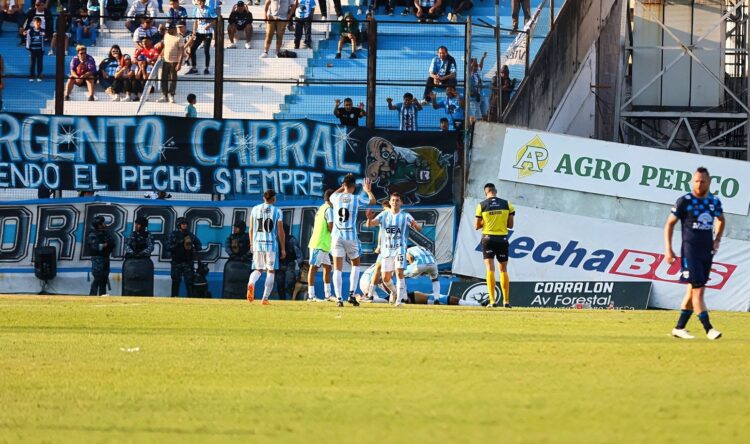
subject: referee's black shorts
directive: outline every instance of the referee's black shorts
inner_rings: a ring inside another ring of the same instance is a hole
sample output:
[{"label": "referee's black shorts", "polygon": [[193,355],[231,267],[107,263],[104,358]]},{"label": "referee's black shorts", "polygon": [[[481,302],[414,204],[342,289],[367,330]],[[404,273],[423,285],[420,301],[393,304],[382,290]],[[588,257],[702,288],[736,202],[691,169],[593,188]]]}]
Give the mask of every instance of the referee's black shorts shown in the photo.
[{"label": "referee's black shorts", "polygon": [[508,262],[508,250],[509,246],[507,236],[499,235],[484,235],[481,242],[483,257],[485,259],[496,259],[500,262]]}]

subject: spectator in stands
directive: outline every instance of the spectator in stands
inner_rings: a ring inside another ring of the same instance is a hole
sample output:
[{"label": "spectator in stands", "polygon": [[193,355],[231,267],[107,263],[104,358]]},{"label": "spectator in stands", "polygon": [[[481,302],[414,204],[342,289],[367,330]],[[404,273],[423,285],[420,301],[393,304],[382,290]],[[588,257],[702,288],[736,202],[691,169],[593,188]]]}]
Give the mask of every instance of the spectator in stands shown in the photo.
[{"label": "spectator in stands", "polygon": [[183,41],[185,50],[185,55],[183,59],[185,66],[190,66],[190,61],[191,47],[194,41],[195,37],[190,31],[187,31],[187,27],[185,23],[178,22],[177,27],[177,32]]},{"label": "spectator in stands", "polygon": [[2,26],[4,21],[7,21],[15,23],[17,27],[22,28],[24,20],[24,15],[22,7],[19,3],[19,0],[0,0],[0,35],[2,35]]},{"label": "spectator in stands", "polygon": [[145,16],[140,17],[141,23],[139,27],[134,30],[133,35],[133,41],[135,44],[137,50],[140,46],[140,42],[142,42],[143,38],[149,38],[153,44],[157,43],[161,40],[161,36],[157,28],[152,25],[152,19]]},{"label": "spectator in stands", "polygon": [[87,47],[79,44],[76,48],[77,55],[71,60],[69,78],[67,82],[64,100],[70,100],[70,94],[74,86],[86,86],[88,90],[88,100],[92,101],[96,100],[94,92],[97,69],[96,63],[93,57],[87,54]]},{"label": "spectator in stands", "polygon": [[519,10],[523,7],[524,19],[524,25],[531,19],[530,4],[530,0],[512,0],[512,32],[514,33],[518,31],[518,26]]},{"label": "spectator in stands", "polygon": [[119,93],[124,92],[122,91],[123,81],[116,82],[117,77],[116,76],[120,66],[122,55],[120,47],[117,45],[113,45],[110,50],[107,57],[99,64],[99,82],[101,87],[105,89],[105,93],[114,101],[120,101]]},{"label": "spectator in stands", "polygon": [[86,6],[87,11],[90,18],[96,23],[98,23],[101,15],[101,9],[100,0],[88,0]]},{"label": "spectator in stands", "polygon": [[349,12],[347,12],[343,21],[339,24],[340,32],[340,36],[338,44],[338,50],[335,58],[340,60],[343,45],[348,42],[350,42],[352,47],[350,58],[352,59],[356,58],[356,49],[359,36],[359,26],[355,17]]},{"label": "spectator in stands", "polygon": [[509,76],[509,69],[507,65],[502,65],[500,73],[500,84],[502,104],[502,110],[504,111],[510,101],[510,97],[515,85],[515,79],[511,80]]},{"label": "spectator in stands", "polygon": [[79,16],[74,19],[74,27],[76,39],[76,42],[81,43],[85,37],[91,37],[91,42],[89,46],[94,47],[96,43],[98,31],[96,21],[92,20],[88,13],[88,9],[81,8],[79,12]]},{"label": "spectator in stands", "polygon": [[423,97],[424,103],[429,103],[431,99],[431,93],[434,88],[444,88],[448,86],[456,86],[457,67],[455,59],[448,53],[448,49],[444,46],[440,46],[437,51],[437,55],[432,61],[429,70],[429,77],[427,80]]},{"label": "spectator in stands", "polygon": [[253,16],[249,9],[242,0],[241,0],[233,7],[228,20],[228,36],[230,43],[228,48],[236,48],[235,37],[238,32],[243,32],[246,40],[245,47],[246,49],[250,49],[252,45],[253,29]]},{"label": "spectator in stands", "polygon": [[415,15],[416,15],[418,21],[422,23],[427,22],[432,22],[437,19],[442,15],[442,0],[414,0],[414,5],[416,9]]},{"label": "spectator in stands", "polygon": [[0,55],[0,112],[2,112],[4,108],[3,107],[3,102],[2,95],[5,85],[5,70],[4,59],[1,53]]},{"label": "spectator in stands", "polygon": [[268,57],[268,53],[272,39],[276,35],[276,51],[277,57],[280,55],[283,42],[283,38],[289,16],[295,14],[293,0],[266,0],[264,9],[265,13],[266,27],[264,50],[260,57],[264,58]]},{"label": "spectator in stands", "polygon": [[316,6],[316,0],[296,0],[295,5],[295,12],[294,16],[295,26],[295,34],[294,45],[295,49],[299,49],[303,33],[305,34],[304,43],[306,48],[311,48],[312,44],[311,39],[311,33],[312,19]]},{"label": "spectator in stands", "polygon": [[46,7],[45,2],[41,0],[37,0],[34,8],[30,8],[26,15],[26,17],[20,28],[21,38],[21,44],[25,44],[25,39],[26,31],[30,30],[33,26],[33,21],[35,17],[40,17],[42,21],[41,23],[41,27],[44,31],[45,35],[45,42],[49,42],[52,40],[54,29],[54,20],[52,14]]},{"label": "spectator in stands", "polygon": [[180,6],[179,0],[170,0],[170,8],[167,12],[169,19],[169,23],[176,25],[182,24],[185,25],[188,15],[187,11],[184,7]]},{"label": "spectator in stands", "polygon": [[128,8],[128,0],[108,0],[106,4],[106,8],[107,14],[111,20],[119,21],[125,15]]},{"label": "spectator in stands", "polygon": [[469,10],[474,6],[471,0],[452,0],[451,4],[452,6],[452,13],[448,13],[448,21],[455,23],[463,20],[461,14]]},{"label": "spectator in stands", "polygon": [[122,101],[138,101],[138,86],[136,83],[135,77],[137,73],[137,65],[133,63],[131,57],[127,54],[119,54],[119,67],[115,73],[114,90],[117,94],[123,93]]},{"label": "spectator in stands", "polygon": [[[339,20],[343,20],[343,12],[341,2],[341,0],[333,0],[334,8],[335,13]],[[327,0],[320,0],[321,17],[324,21],[327,17],[328,12],[327,9]],[[258,4],[258,0],[256,0],[256,5]]]},{"label": "spectator in stands", "polygon": [[158,6],[155,0],[134,0],[126,14],[128,18],[125,23],[125,27],[133,34],[140,25],[140,21],[136,20],[133,20],[134,17],[147,16],[152,18],[157,16]]},{"label": "spectator in stands", "polygon": [[454,87],[450,86],[446,88],[446,98],[439,101],[436,99],[435,92],[431,93],[431,102],[434,110],[444,109],[446,116],[452,123],[455,130],[463,130],[464,126],[464,111],[463,98],[459,96],[459,95]]},{"label": "spectator in stands", "polygon": [[41,82],[42,78],[44,51],[44,30],[41,29],[41,17],[35,17],[33,23],[33,28],[26,32],[26,47],[30,54],[29,82],[33,82],[36,78],[37,82]]},{"label": "spectator in stands", "polygon": [[393,105],[393,98],[386,98],[389,110],[397,110],[399,113],[399,129],[402,131],[418,131],[418,123],[417,125],[418,112],[422,110],[422,106],[414,97],[411,93],[408,92],[403,95],[403,102]]},{"label": "spectator in stands", "polygon": [[181,68],[182,61],[184,54],[184,44],[181,37],[177,33],[176,25],[169,23],[167,26],[167,32],[162,43],[162,51],[161,88],[163,97],[158,100],[161,102],[166,102],[175,103],[174,95],[175,96],[177,81],[177,74]]},{"label": "spectator in stands", "polygon": [[487,56],[487,52],[484,52],[483,56],[478,62],[476,58],[472,58],[470,62],[470,68],[471,74],[469,86],[469,113],[475,120],[484,118],[488,110],[487,98],[484,92],[482,73],[485,60]]},{"label": "spectator in stands", "polygon": [[145,84],[149,77],[153,68],[160,56],[160,50],[154,46],[148,37],[143,37],[140,43],[140,47],[135,52],[134,56],[138,69],[135,75],[136,89],[137,90],[147,94],[149,92],[143,91]]},{"label": "spectator in stands", "polygon": [[213,36],[213,28],[216,22],[217,16],[213,9],[206,6],[206,0],[198,0],[198,5],[194,10],[193,15],[196,19],[193,24],[193,32],[195,39],[192,44],[190,50],[191,68],[187,74],[197,74],[196,63],[197,56],[196,52],[201,43],[204,43],[205,65],[204,74],[209,75],[211,41]]},{"label": "spectator in stands", "polygon": [[439,121],[439,127],[442,132],[446,132],[450,130],[449,124],[450,125],[448,118],[444,117],[441,117]]},{"label": "spectator in stands", "polygon": [[359,119],[366,116],[365,105],[361,102],[358,108],[353,107],[353,102],[351,98],[345,98],[343,102],[344,106],[339,108],[341,101],[338,99],[335,100],[335,105],[333,113],[340,121],[340,124],[351,127],[359,127]]},{"label": "spectator in stands", "polygon": [[190,93],[192,94],[188,94],[187,99],[188,104],[185,108],[185,117],[192,118],[198,118],[197,111],[195,105],[197,101],[195,94]]}]

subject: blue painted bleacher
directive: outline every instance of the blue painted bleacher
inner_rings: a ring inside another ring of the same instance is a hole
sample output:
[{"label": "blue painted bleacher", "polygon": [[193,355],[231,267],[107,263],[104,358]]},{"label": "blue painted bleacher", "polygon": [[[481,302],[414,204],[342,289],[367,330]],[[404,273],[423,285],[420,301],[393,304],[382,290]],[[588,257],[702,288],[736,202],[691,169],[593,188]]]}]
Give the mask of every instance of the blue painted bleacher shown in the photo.
[{"label": "blue painted bleacher", "polygon": [[[404,93],[408,91],[421,100],[430,60],[435,56],[438,45],[446,45],[460,67],[465,65],[465,25],[448,23],[444,15],[437,24],[416,25],[414,15],[402,16],[400,7],[395,15],[387,16],[382,7],[374,14],[378,24],[378,46],[376,102],[376,126],[383,128],[398,128],[398,114],[388,109],[385,98],[390,97],[396,102],[401,101]],[[357,104],[366,100],[367,50],[358,51],[358,58],[353,60],[346,58],[349,52],[348,48],[343,49],[343,59],[334,59],[337,49],[338,35],[333,31],[327,41],[321,41],[313,57],[309,59],[305,74],[307,85],[296,87],[274,117],[280,119],[308,118],[325,122],[338,123],[332,112],[334,100],[349,97]],[[483,75],[487,89],[496,68],[496,48],[492,28],[475,26],[471,49],[474,57],[480,57],[484,51],[488,53]],[[476,0],[471,11],[473,23],[495,25],[495,2]],[[444,111],[425,108],[419,117],[420,129],[436,129]],[[501,28],[511,28],[511,2],[502,2],[499,15]],[[531,57],[535,54],[546,35],[538,32],[531,43]],[[525,68],[521,65],[510,65],[511,77],[522,80]],[[515,37],[506,32],[501,41],[501,54],[512,44]],[[543,0],[531,0],[532,12]],[[464,78],[463,70],[459,68],[459,84]],[[435,90],[439,97],[445,93],[440,90]],[[351,86],[351,82],[358,82],[359,86]],[[349,85],[336,84],[349,81]]]},{"label": "blue painted bleacher", "polygon": [[[376,93],[376,122],[378,127],[395,129],[398,125],[397,112],[387,110],[386,98],[391,97],[398,103],[406,90],[412,92],[417,98],[421,98],[427,74],[427,68],[439,45],[446,45],[460,67],[464,65],[464,26],[447,22],[445,16],[436,24],[416,25],[414,15],[400,16],[401,6],[394,16],[385,15],[382,6],[375,15],[379,23],[378,82]],[[332,111],[335,98],[351,97],[358,103],[366,99],[367,50],[359,50],[357,59],[347,59],[349,49],[345,47],[343,59],[335,59],[338,36],[336,32],[331,32],[330,36],[316,45],[312,57],[308,59],[303,78],[307,85],[294,87],[279,105],[279,112],[267,111],[265,117],[278,119],[305,118],[335,123]],[[4,31],[0,37],[0,48],[5,59],[7,79],[3,95],[6,111],[37,113],[50,109],[50,102],[54,95],[55,57],[44,55],[44,82],[31,84],[27,81],[29,57],[25,48],[17,45],[16,26],[6,22],[3,27]],[[496,68],[496,49],[491,29],[474,25],[471,53],[476,58],[484,51],[489,52],[483,73],[487,87]],[[492,0],[476,0],[471,12],[474,23],[495,24],[495,6]],[[442,110],[427,109],[420,114],[420,128],[437,128],[439,119],[443,114]],[[500,25],[504,28],[511,28],[510,1],[502,1],[500,9]],[[531,46],[531,58],[535,54],[547,33],[537,32]],[[523,65],[510,65],[511,77],[522,80],[524,72]],[[515,38],[505,32],[501,40],[501,52],[505,51]],[[543,0],[531,0],[533,11]],[[464,72],[459,69],[459,81],[463,82]],[[357,7],[349,6],[347,10],[355,11]],[[440,90],[436,90],[439,96],[445,94]]]}]

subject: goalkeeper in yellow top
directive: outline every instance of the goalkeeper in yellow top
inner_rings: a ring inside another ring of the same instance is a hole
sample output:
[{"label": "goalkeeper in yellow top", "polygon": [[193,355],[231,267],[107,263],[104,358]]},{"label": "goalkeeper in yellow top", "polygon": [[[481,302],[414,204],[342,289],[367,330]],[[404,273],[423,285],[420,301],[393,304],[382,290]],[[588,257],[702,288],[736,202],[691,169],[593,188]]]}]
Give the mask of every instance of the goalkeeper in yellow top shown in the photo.
[{"label": "goalkeeper in yellow top", "polygon": [[499,307],[501,302],[495,295],[495,273],[494,260],[496,257],[500,268],[500,282],[503,296],[502,303],[505,308],[511,308],[509,294],[510,283],[507,271],[508,253],[508,229],[513,228],[515,211],[513,205],[508,201],[497,197],[497,191],[494,183],[487,183],[484,187],[484,192],[487,199],[478,204],[475,217],[475,229],[482,230],[482,241],[481,241],[483,256],[486,268],[486,279],[491,307]]},{"label": "goalkeeper in yellow top", "polygon": [[315,282],[318,269],[322,267],[323,269],[324,288],[325,300],[336,300],[331,294],[331,259],[330,255],[331,245],[331,234],[334,216],[330,198],[335,190],[329,189],[325,191],[324,198],[325,202],[319,207],[316,213],[313,230],[308,246],[310,254],[309,262],[310,264],[308,275],[308,301],[318,301],[315,292]]}]

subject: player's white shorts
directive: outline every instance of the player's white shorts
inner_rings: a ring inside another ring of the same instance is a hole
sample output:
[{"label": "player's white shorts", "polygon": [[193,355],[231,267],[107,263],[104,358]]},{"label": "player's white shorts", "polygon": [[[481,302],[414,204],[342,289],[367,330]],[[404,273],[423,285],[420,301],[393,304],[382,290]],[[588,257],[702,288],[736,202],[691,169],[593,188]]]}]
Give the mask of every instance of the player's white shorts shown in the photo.
[{"label": "player's white shorts", "polygon": [[311,266],[320,267],[324,265],[331,266],[331,258],[329,253],[324,251],[320,249],[312,249],[310,252],[309,262]]},{"label": "player's white shorts", "polygon": [[260,270],[273,271],[276,267],[277,260],[278,256],[278,252],[272,251],[259,251],[253,253],[253,270]]},{"label": "player's white shorts", "polygon": [[361,254],[361,248],[359,240],[346,240],[337,238],[332,240],[332,244],[331,253],[334,257],[347,257],[351,260],[359,258]]},{"label": "player's white shorts", "polygon": [[381,263],[381,272],[392,272],[397,269],[402,269],[406,268],[406,258],[404,254],[400,254],[396,256],[383,257]]},{"label": "player's white shorts", "polygon": [[411,278],[424,275],[429,277],[433,280],[435,280],[439,277],[437,264],[428,264],[430,265],[411,263],[406,269],[405,273],[405,277]]}]

